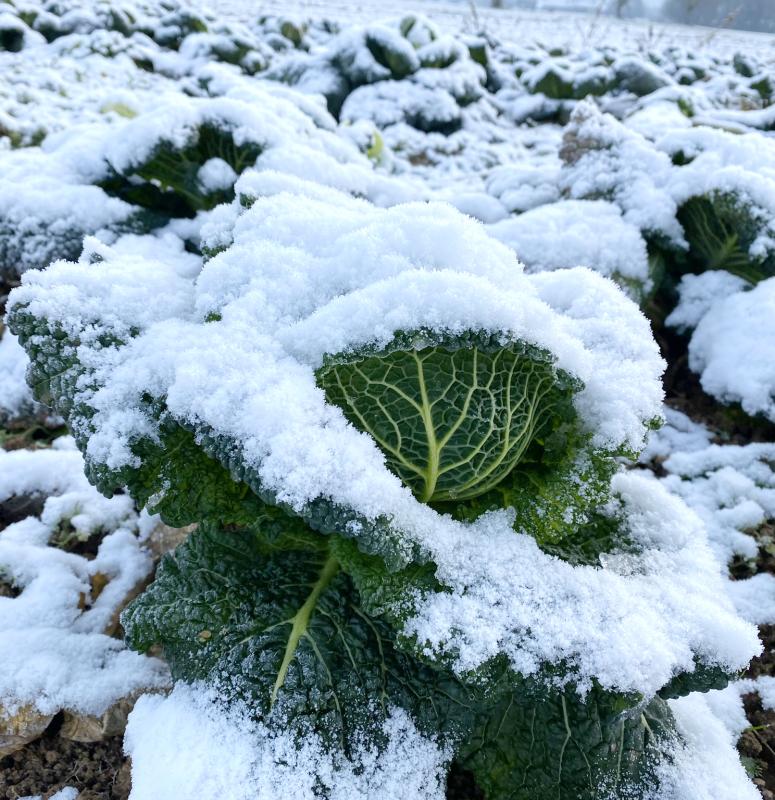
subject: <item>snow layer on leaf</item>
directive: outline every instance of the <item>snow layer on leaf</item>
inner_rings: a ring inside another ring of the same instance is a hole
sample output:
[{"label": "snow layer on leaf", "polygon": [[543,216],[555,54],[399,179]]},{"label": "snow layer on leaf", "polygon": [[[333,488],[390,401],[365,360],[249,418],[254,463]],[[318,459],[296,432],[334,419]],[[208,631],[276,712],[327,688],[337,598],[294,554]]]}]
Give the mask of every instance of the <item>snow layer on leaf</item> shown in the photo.
[{"label": "snow layer on leaf", "polygon": [[636,227],[624,221],[618,206],[602,201],[560,201],[535,208],[516,217],[494,224],[488,229],[491,235],[513,248],[519,258],[529,270],[535,272],[581,266],[586,266],[608,277],[619,278],[632,283],[639,293],[646,292],[651,288],[646,244]]},{"label": "snow layer on leaf", "polygon": [[627,116],[625,122],[627,127],[652,141],[664,135],[664,131],[691,127],[692,122],[681,110],[674,98],[657,99],[654,95],[643,98],[634,111]]},{"label": "snow layer on leaf", "polygon": [[295,177],[306,182],[313,181],[324,187],[328,186],[369,200],[379,206],[387,206],[426,197],[428,190],[407,179],[402,180],[375,172],[366,158],[356,154],[346,159],[320,152],[301,142],[292,142],[271,149],[262,154],[256,162],[256,169],[262,172],[247,170],[236,184],[236,192],[250,197],[258,196],[264,170],[287,176],[286,181]]},{"label": "snow layer on leaf", "polygon": [[[98,410],[97,433],[89,443],[89,455],[114,467],[128,462],[128,436],[150,433],[141,415],[133,411],[143,391],[168,396],[168,403],[182,418],[200,420],[243,442],[254,441],[249,460],[262,463],[268,482],[296,507],[325,494],[370,516],[378,513],[370,492],[353,493],[346,476],[327,484],[320,469],[308,467],[317,477],[311,481],[299,472],[299,448],[270,446],[271,416],[235,415],[229,409],[244,409],[281,390],[307,415],[293,427],[290,414],[281,420],[285,435],[314,442],[334,431],[317,427],[336,413],[324,407],[311,368],[319,366],[324,355],[370,344],[386,344],[397,331],[425,327],[453,334],[476,329],[530,342],[553,352],[558,365],[586,383],[575,403],[593,436],[593,446],[611,450],[642,447],[644,421],[659,414],[661,391],[657,380],[662,364],[641,313],[613,285],[586,269],[525,277],[512,251],[488,237],[483,228],[447,206],[418,204],[382,209],[315,185],[309,196],[287,191],[261,197],[234,224],[232,247],[206,264],[194,288],[187,271],[174,265],[101,250],[106,260],[97,265],[60,263],[27,279],[12,302],[27,302],[32,314],[59,320],[66,329],[89,327],[93,334],[82,334],[78,360],[103,372],[105,380],[90,401]],[[119,350],[93,349],[87,340],[104,326],[121,339],[136,328],[147,332]],[[359,435],[353,431],[337,435],[326,461],[348,463]],[[236,378],[239,359],[257,360],[251,383]],[[375,450],[366,457],[381,484],[388,478]],[[296,497],[287,479],[296,473],[306,489]],[[204,326],[192,320],[219,313],[223,322]],[[182,368],[189,363],[212,365],[208,374]],[[281,189],[284,181],[264,185],[263,192]],[[341,446],[349,455],[339,459],[334,455]],[[266,427],[255,431],[256,419],[264,420]],[[215,355],[232,351],[236,360]]]},{"label": "snow layer on leaf", "polygon": [[703,176],[706,181],[714,182],[713,172],[726,168],[735,167],[743,172],[771,179],[775,176],[775,143],[771,137],[760,133],[737,134],[701,125],[666,132],[656,140],[655,147],[673,157],[680,153],[691,162],[688,166],[696,165],[693,169],[687,170],[683,169],[677,170],[674,176],[684,173],[693,175],[695,180],[701,180]]},{"label": "snow layer on leaf", "polygon": [[395,709],[383,728],[386,742],[382,753],[372,747],[357,749],[347,757],[342,753],[325,751],[319,738],[312,732],[300,743],[294,736],[271,730],[250,718],[249,710],[237,706],[225,711],[216,694],[205,686],[179,683],[168,697],[147,694],[139,699],[129,717],[124,748],[132,760],[132,800],[293,800],[313,800],[323,793],[331,800],[393,800],[401,795],[416,800],[444,800],[446,772],[451,755],[418,732],[405,712]]},{"label": "snow layer on leaf", "polygon": [[332,191],[310,185],[307,197],[304,184],[278,179],[263,183],[260,199],[234,225],[232,248],[207,263],[197,284],[197,312],[202,316],[213,312],[250,318],[257,331],[267,331],[301,362],[317,368],[325,355],[372,344],[385,345],[397,331],[426,327],[455,334],[468,330],[484,330],[533,343],[556,354],[558,366],[581,378],[587,386],[578,399],[579,411],[595,434],[595,446],[641,448],[643,420],[658,415],[661,392],[655,380],[662,366],[641,313],[611,284],[582,269],[551,276],[526,277],[513,253],[487,236],[483,227],[441,204],[414,204],[382,210]]},{"label": "snow layer on leaf", "polygon": [[688,274],[683,276],[678,287],[679,301],[675,308],[665,320],[666,324],[676,328],[681,331],[696,328],[702,318],[715,302],[750,287],[749,283],[743,279],[723,270],[709,270],[698,275]]},{"label": "snow layer on leaf", "polygon": [[689,367],[699,374],[702,386],[705,391],[723,402],[739,402],[745,412],[753,415],[762,414],[775,422],[775,295],[775,277],[760,282],[752,291],[737,293],[720,299],[713,304],[697,325],[689,346]]},{"label": "snow layer on leaf", "polygon": [[[53,714],[64,708],[83,713],[100,715],[115,701],[139,690],[164,687],[168,681],[166,667],[159,661],[126,650],[123,644],[105,633],[129,593],[152,571],[151,557],[140,548],[137,534],[141,525],[127,496],[105,499],[84,478],[82,458],[71,442],[53,450],[0,452],[0,502],[12,496],[50,494],[39,517],[29,517],[6,527],[0,534],[0,576],[21,592],[15,597],[0,597],[0,702],[7,711],[31,703],[43,714]],[[90,559],[59,549],[51,540],[70,527],[74,536],[85,538],[94,533],[107,532],[94,559]],[[106,586],[97,594],[92,591],[95,578]]]},{"label": "snow layer on leaf", "polygon": [[208,192],[212,192],[229,188],[233,186],[237,178],[237,174],[227,162],[220,158],[211,158],[200,168],[197,174],[197,179],[201,186]]},{"label": "snow layer on leaf", "polygon": [[605,556],[601,568],[571,565],[543,554],[530,537],[507,535],[498,512],[482,518],[474,527],[447,541],[448,551],[439,571],[441,579],[460,589],[448,594],[436,594],[424,599],[415,618],[408,622],[406,632],[427,643],[429,653],[446,646],[444,621],[461,629],[453,638],[461,668],[475,669],[486,652],[490,657],[505,649],[516,669],[526,674],[536,671],[542,662],[565,662],[582,677],[594,675],[603,686],[653,694],[676,669],[693,671],[692,653],[734,669],[743,666],[760,647],[755,629],[736,617],[714,557],[705,539],[702,523],[679,499],[670,496],[656,481],[630,472],[616,475],[612,488],[623,504],[630,536],[643,550],[637,555]]},{"label": "snow layer on leaf", "polygon": [[161,139],[181,148],[186,144],[197,127],[209,123],[231,133],[237,146],[249,143],[270,146],[287,138],[295,138],[304,133],[308,135],[315,131],[312,120],[288,102],[273,96],[258,83],[250,102],[230,97],[192,98],[179,94],[170,94],[162,109],[150,114],[144,114],[126,122],[106,142],[105,155],[109,163],[121,173],[147,160]]}]

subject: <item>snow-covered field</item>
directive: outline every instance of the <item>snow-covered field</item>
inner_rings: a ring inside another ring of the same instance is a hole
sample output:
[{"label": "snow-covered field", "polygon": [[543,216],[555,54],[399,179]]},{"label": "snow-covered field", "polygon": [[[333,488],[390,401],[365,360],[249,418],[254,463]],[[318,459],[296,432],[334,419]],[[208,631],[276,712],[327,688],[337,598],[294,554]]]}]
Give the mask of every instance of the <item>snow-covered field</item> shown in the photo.
[{"label": "snow-covered field", "polygon": [[[723,800],[755,799],[775,766],[766,756],[742,762],[735,745],[749,723],[741,699],[757,691],[764,710],[775,711],[772,659],[759,642],[775,620],[775,40],[769,36],[577,15],[484,9],[459,3],[357,2],[215,2],[206,9],[168,0],[118,3],[12,0],[0,7],[0,309],[0,550],[0,771],[48,730],[93,740],[123,732],[132,772],[131,800],[431,798]],[[1,796],[75,797],[86,785],[11,785]]]}]

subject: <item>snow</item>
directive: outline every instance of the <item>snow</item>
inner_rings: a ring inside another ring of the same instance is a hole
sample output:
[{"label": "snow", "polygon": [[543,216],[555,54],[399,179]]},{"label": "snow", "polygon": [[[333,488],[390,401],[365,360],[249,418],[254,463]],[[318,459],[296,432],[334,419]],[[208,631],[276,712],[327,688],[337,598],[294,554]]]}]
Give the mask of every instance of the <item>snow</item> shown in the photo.
[{"label": "snow", "polygon": [[[21,592],[15,597],[0,597],[0,638],[4,655],[0,663],[0,703],[8,714],[28,703],[44,714],[53,714],[63,709],[98,715],[119,699],[144,690],[167,686],[169,678],[163,662],[128,651],[120,641],[108,635],[110,625],[130,592],[148,576],[152,567],[151,557],[141,548],[137,534],[141,525],[128,497],[103,498],[89,485],[83,473],[83,460],[71,440],[53,450],[0,452],[0,503],[13,496],[46,496],[40,516],[29,516],[0,530],[0,574]],[[70,527],[72,536],[83,540],[100,531],[105,534],[93,560],[67,552],[56,546],[56,537],[65,535]],[[108,579],[104,589],[94,597],[91,582],[97,576]]]},{"label": "snow", "polygon": [[[672,156],[682,151],[686,159],[691,159],[688,170],[679,170],[674,174],[689,173],[695,181],[705,182],[709,185],[715,184],[719,177],[708,171],[711,166],[716,170],[725,170],[729,180],[745,172],[771,179],[775,173],[775,143],[771,137],[758,132],[748,132],[743,136],[714,128],[700,125],[661,133],[655,142],[656,148]],[[772,197],[771,185],[759,180],[754,180],[754,185],[761,187],[763,198]]]},{"label": "snow", "polygon": [[[663,765],[662,779],[665,783],[660,792],[660,800],[749,800],[759,800],[760,792],[750,781],[739,759],[735,744],[741,730],[730,729],[724,721],[714,714],[714,702],[705,695],[696,693],[668,702],[676,719],[677,727],[685,742],[676,752],[674,763]],[[744,714],[738,713],[738,719],[744,720]]]},{"label": "snow", "polygon": [[706,520],[711,539],[720,549],[720,556],[725,564],[735,553],[752,556],[756,553],[755,544],[744,532],[754,529],[775,515],[775,474],[772,464],[775,453],[775,443],[751,443],[746,445],[712,444],[711,432],[678,411],[667,409],[667,426],[652,435],[641,459],[645,464],[656,458],[660,459],[662,468],[667,474],[662,480],[672,492],[679,495]]},{"label": "snow", "polygon": [[[522,212],[553,203],[560,198],[557,184],[559,180],[559,164],[542,164],[538,166],[528,163],[517,163],[496,167],[490,174],[487,185],[487,192],[497,199],[510,212]],[[497,233],[498,227],[492,231],[497,238],[501,238]]]},{"label": "snow", "polygon": [[330,800],[392,800],[399,795],[418,800],[444,800],[446,775],[450,754],[419,733],[406,713],[396,708],[386,722],[383,731],[386,741],[383,753],[369,747],[355,748],[349,757],[340,752],[327,752],[316,734],[311,732],[300,745],[292,735],[271,731],[251,718],[249,709],[238,706],[225,710],[212,690],[204,686],[178,683],[169,696],[145,695],[139,699],[129,717],[124,749],[133,761],[131,800],[315,800],[323,790]]},{"label": "snow", "polygon": [[250,97],[243,87],[240,97],[188,98],[178,93],[171,94],[164,99],[163,109],[153,114],[143,114],[123,123],[105,145],[105,156],[109,164],[119,171],[128,170],[146,161],[160,141],[168,141],[175,147],[183,147],[191,141],[196,129],[209,123],[231,134],[236,145],[255,144],[265,147],[304,135],[311,136],[315,126],[308,116],[287,101],[275,96],[259,82],[251,87]]},{"label": "snow", "polygon": [[675,308],[666,319],[666,324],[681,331],[695,328],[716,301],[750,288],[750,284],[743,279],[723,270],[711,270],[698,275],[688,274],[682,277],[678,287],[679,301]]},{"label": "snow", "polygon": [[17,338],[5,330],[0,338],[0,419],[13,419],[34,408],[35,403],[31,390],[26,381],[26,371],[29,360],[24,350],[18,343]]},{"label": "snow", "polygon": [[202,165],[197,174],[198,181],[206,192],[210,192],[232,188],[238,177],[237,174],[226,161],[220,158],[211,158]]},{"label": "snow", "polygon": [[567,200],[544,205],[493,225],[488,229],[491,235],[513,248],[519,258],[531,272],[537,272],[581,266],[587,266],[608,277],[617,277],[626,282],[631,281],[640,290],[636,296],[651,289],[646,243],[636,227],[624,221],[618,206],[602,201]]},{"label": "snow", "polygon": [[775,576],[768,573],[760,573],[747,579],[730,582],[728,589],[732,600],[739,614],[746,620],[759,625],[775,623]]},{"label": "snow", "polygon": [[[673,409],[666,409],[666,426],[652,434],[640,460],[646,465],[657,460],[665,474],[659,481],[674,495],[680,497],[702,519],[722,573],[736,555],[752,560],[758,556],[759,544],[752,534],[756,529],[775,518],[775,444],[751,443],[746,445],[714,444],[709,430]],[[749,578],[727,582],[727,590],[739,614],[745,619],[756,624],[772,624],[775,620],[775,578],[765,572]]]},{"label": "snow", "polygon": [[755,691],[760,697],[764,709],[769,710],[775,709],[775,676],[761,675],[755,679],[743,681],[736,684],[742,693],[746,693],[750,691]]},{"label": "snow", "polygon": [[761,282],[749,292],[740,292],[720,298],[708,310],[697,325],[689,345],[689,361],[691,369],[698,373],[704,391],[724,402],[739,402],[745,412],[752,415],[761,414],[775,422],[775,359],[771,356],[775,350],[775,277]]}]

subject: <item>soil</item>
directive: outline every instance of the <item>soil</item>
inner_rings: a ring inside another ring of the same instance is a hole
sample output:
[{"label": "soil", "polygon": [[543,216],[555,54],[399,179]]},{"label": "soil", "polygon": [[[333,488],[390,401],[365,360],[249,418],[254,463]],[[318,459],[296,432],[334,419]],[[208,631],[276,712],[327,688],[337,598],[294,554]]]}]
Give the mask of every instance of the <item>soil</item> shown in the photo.
[{"label": "soil", "polygon": [[130,789],[129,761],[122,754],[122,736],[116,736],[94,743],[79,743],[62,738],[59,734],[61,719],[55,718],[43,736],[15,753],[0,759],[0,800],[15,800],[22,797],[41,794],[45,800],[65,787],[73,787],[79,790],[78,800],[127,800]]},{"label": "soil", "polygon": [[38,417],[29,417],[17,422],[5,423],[0,429],[0,445],[4,450],[35,449],[49,446],[53,440],[66,433],[67,429],[54,418],[42,414]]}]

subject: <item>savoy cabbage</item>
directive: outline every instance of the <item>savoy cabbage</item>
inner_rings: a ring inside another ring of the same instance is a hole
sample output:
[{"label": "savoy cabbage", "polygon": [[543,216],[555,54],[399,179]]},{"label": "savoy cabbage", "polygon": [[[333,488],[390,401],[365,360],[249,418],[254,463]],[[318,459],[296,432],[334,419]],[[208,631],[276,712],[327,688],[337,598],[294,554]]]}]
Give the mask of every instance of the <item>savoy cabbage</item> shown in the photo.
[{"label": "savoy cabbage", "polygon": [[206,264],[136,255],[91,242],[92,256],[28,274],[10,300],[10,326],[29,353],[35,393],[65,416],[85,457],[88,478],[105,494],[125,490],[172,525],[199,524],[187,541],[163,560],[154,583],[122,615],[128,642],[139,651],[161,644],[175,680],[215,685],[223,702],[246,704],[257,721],[300,742],[312,734],[345,759],[362,747],[386,749],[385,724],[398,709],[441,746],[446,765],[469,770],[489,799],[647,797],[666,781],[664,765],[682,745],[666,699],[723,685],[758,648],[755,630],[735,617],[698,521],[651,480],[622,473],[621,456],[635,456],[659,413],[661,361],[641,313],[611,283],[585,268],[526,276],[511,252],[449,206],[417,203],[385,210],[319,186],[253,174],[249,203],[242,192],[205,234]]}]

